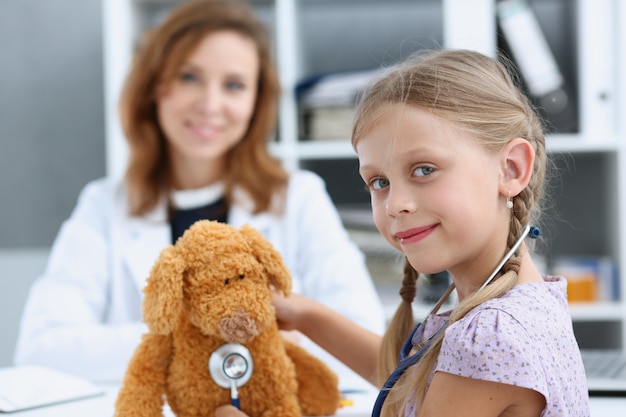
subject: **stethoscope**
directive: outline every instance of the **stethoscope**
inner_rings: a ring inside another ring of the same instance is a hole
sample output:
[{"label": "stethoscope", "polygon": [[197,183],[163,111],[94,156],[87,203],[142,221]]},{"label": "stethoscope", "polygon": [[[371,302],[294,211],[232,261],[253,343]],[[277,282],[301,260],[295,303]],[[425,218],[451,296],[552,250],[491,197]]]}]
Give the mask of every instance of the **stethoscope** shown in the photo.
[{"label": "stethoscope", "polygon": [[[426,352],[434,340],[447,326],[447,320],[427,341],[414,346],[412,342],[414,336],[420,328],[422,323],[418,323],[405,341],[399,353],[399,364],[382,387],[374,404],[372,412],[372,417],[379,417],[384,403],[390,391],[399,379],[409,367],[417,363]],[[481,290],[485,287],[492,281],[503,266],[513,255],[518,249],[527,236],[535,239],[539,237],[541,233],[539,228],[533,226],[527,225],[520,237],[509,251],[505,255],[501,261],[477,291]],[[429,314],[429,316],[435,314],[447,299],[454,289],[454,283],[445,292]],[[413,348],[419,349],[413,355],[408,356]]]},{"label": "stethoscope", "polygon": [[214,351],[209,360],[208,366],[211,376],[216,384],[223,388],[230,388],[231,392],[231,404],[239,409],[240,405],[238,392],[238,388],[248,382],[253,372],[254,365],[251,354],[245,346],[238,344],[224,344]]}]

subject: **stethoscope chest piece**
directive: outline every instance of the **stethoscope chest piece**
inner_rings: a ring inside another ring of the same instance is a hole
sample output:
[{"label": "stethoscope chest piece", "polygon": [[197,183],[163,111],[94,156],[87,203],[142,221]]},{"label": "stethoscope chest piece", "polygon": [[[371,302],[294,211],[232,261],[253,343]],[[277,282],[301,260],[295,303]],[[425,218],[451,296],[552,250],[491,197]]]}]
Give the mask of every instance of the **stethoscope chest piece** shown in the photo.
[{"label": "stethoscope chest piece", "polygon": [[250,378],[253,372],[254,365],[252,357],[249,351],[245,346],[238,344],[224,344],[214,351],[210,357],[208,367],[212,378],[216,384],[223,388],[231,388],[234,384],[239,387],[245,384]]}]

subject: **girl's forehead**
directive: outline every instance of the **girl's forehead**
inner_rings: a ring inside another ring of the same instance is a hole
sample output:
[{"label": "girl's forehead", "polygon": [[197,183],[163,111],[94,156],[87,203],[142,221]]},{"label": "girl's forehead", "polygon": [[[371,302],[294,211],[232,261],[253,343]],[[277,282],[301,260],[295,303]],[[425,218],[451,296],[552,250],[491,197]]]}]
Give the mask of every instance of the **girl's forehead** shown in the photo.
[{"label": "girl's forehead", "polygon": [[425,109],[406,105],[389,106],[387,111],[378,118],[362,136],[355,146],[361,166],[365,168],[371,167],[375,169],[380,169],[384,166],[397,165],[406,160],[412,163],[418,160],[425,162],[435,162],[457,157],[466,157],[471,154],[475,156],[488,153],[480,145],[478,139],[467,131],[460,128],[456,124]]},{"label": "girl's forehead", "polygon": [[474,138],[470,138],[469,135],[452,122],[429,111],[419,107],[402,104],[395,104],[386,106],[371,123],[369,127],[356,144],[357,151],[361,143],[370,144],[375,141],[380,141],[390,148],[402,149],[407,147],[437,145],[449,146],[464,140],[469,139],[475,142]]}]

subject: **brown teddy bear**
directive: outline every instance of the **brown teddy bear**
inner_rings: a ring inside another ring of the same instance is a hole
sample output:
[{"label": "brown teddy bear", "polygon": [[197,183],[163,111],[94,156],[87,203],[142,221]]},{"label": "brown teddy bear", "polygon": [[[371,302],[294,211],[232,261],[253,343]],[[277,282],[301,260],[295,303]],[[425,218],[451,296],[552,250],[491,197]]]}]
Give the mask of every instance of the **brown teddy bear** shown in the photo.
[{"label": "brown teddy bear", "polygon": [[252,356],[253,372],[246,382],[236,388],[242,410],[252,417],[263,416],[317,416],[334,414],[340,402],[337,375],[320,360],[282,337],[279,332],[272,303],[271,287],[288,294],[291,288],[291,277],[278,252],[258,231],[248,226],[238,227],[203,219],[190,227],[176,243],[162,251],[148,278],[143,305],[143,315],[150,331],[143,337],[130,362],[115,404],[115,417],[163,416],[164,399],[178,417],[213,416],[217,407],[231,402],[231,389],[218,385],[212,377],[209,364],[213,353],[225,344],[243,345]]}]

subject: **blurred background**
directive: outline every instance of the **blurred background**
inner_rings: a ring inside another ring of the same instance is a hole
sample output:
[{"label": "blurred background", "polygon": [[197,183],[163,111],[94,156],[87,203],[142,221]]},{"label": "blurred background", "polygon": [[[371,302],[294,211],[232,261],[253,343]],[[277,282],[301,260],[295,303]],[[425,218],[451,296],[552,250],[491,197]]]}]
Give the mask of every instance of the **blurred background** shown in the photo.
[{"label": "blurred background", "polygon": [[[178,0],[1,0],[0,13],[0,367],[11,365],[18,322],[29,285],[42,272],[50,246],[63,220],[69,216],[81,188],[90,180],[109,174],[120,175],[124,160],[124,147],[115,113],[117,94],[137,35],[161,19]],[[503,32],[496,0],[259,0],[251,1],[276,38],[276,52],[286,92],[274,149],[287,163],[319,172],[352,235],[368,256],[368,265],[390,314],[397,303],[401,260],[375,232],[368,209],[369,198],[357,173],[357,162],[348,141],[351,111],[363,77],[420,49],[443,47],[449,39],[463,40],[473,33],[487,50],[499,50],[513,58],[511,41]],[[593,289],[572,302],[576,330],[583,347],[623,347],[626,308],[620,294],[625,247],[625,153],[624,122],[618,119],[626,94],[620,75],[624,70],[624,30],[616,22],[625,15],[622,2],[610,0],[527,0],[524,5],[529,6],[563,81],[557,86],[569,100],[559,112],[543,112],[549,123],[548,147],[556,166],[549,183],[543,243],[538,244],[537,256],[547,272],[568,272],[572,281],[590,279]],[[539,106],[545,97],[528,92]],[[330,86],[335,95],[325,95]]]}]

